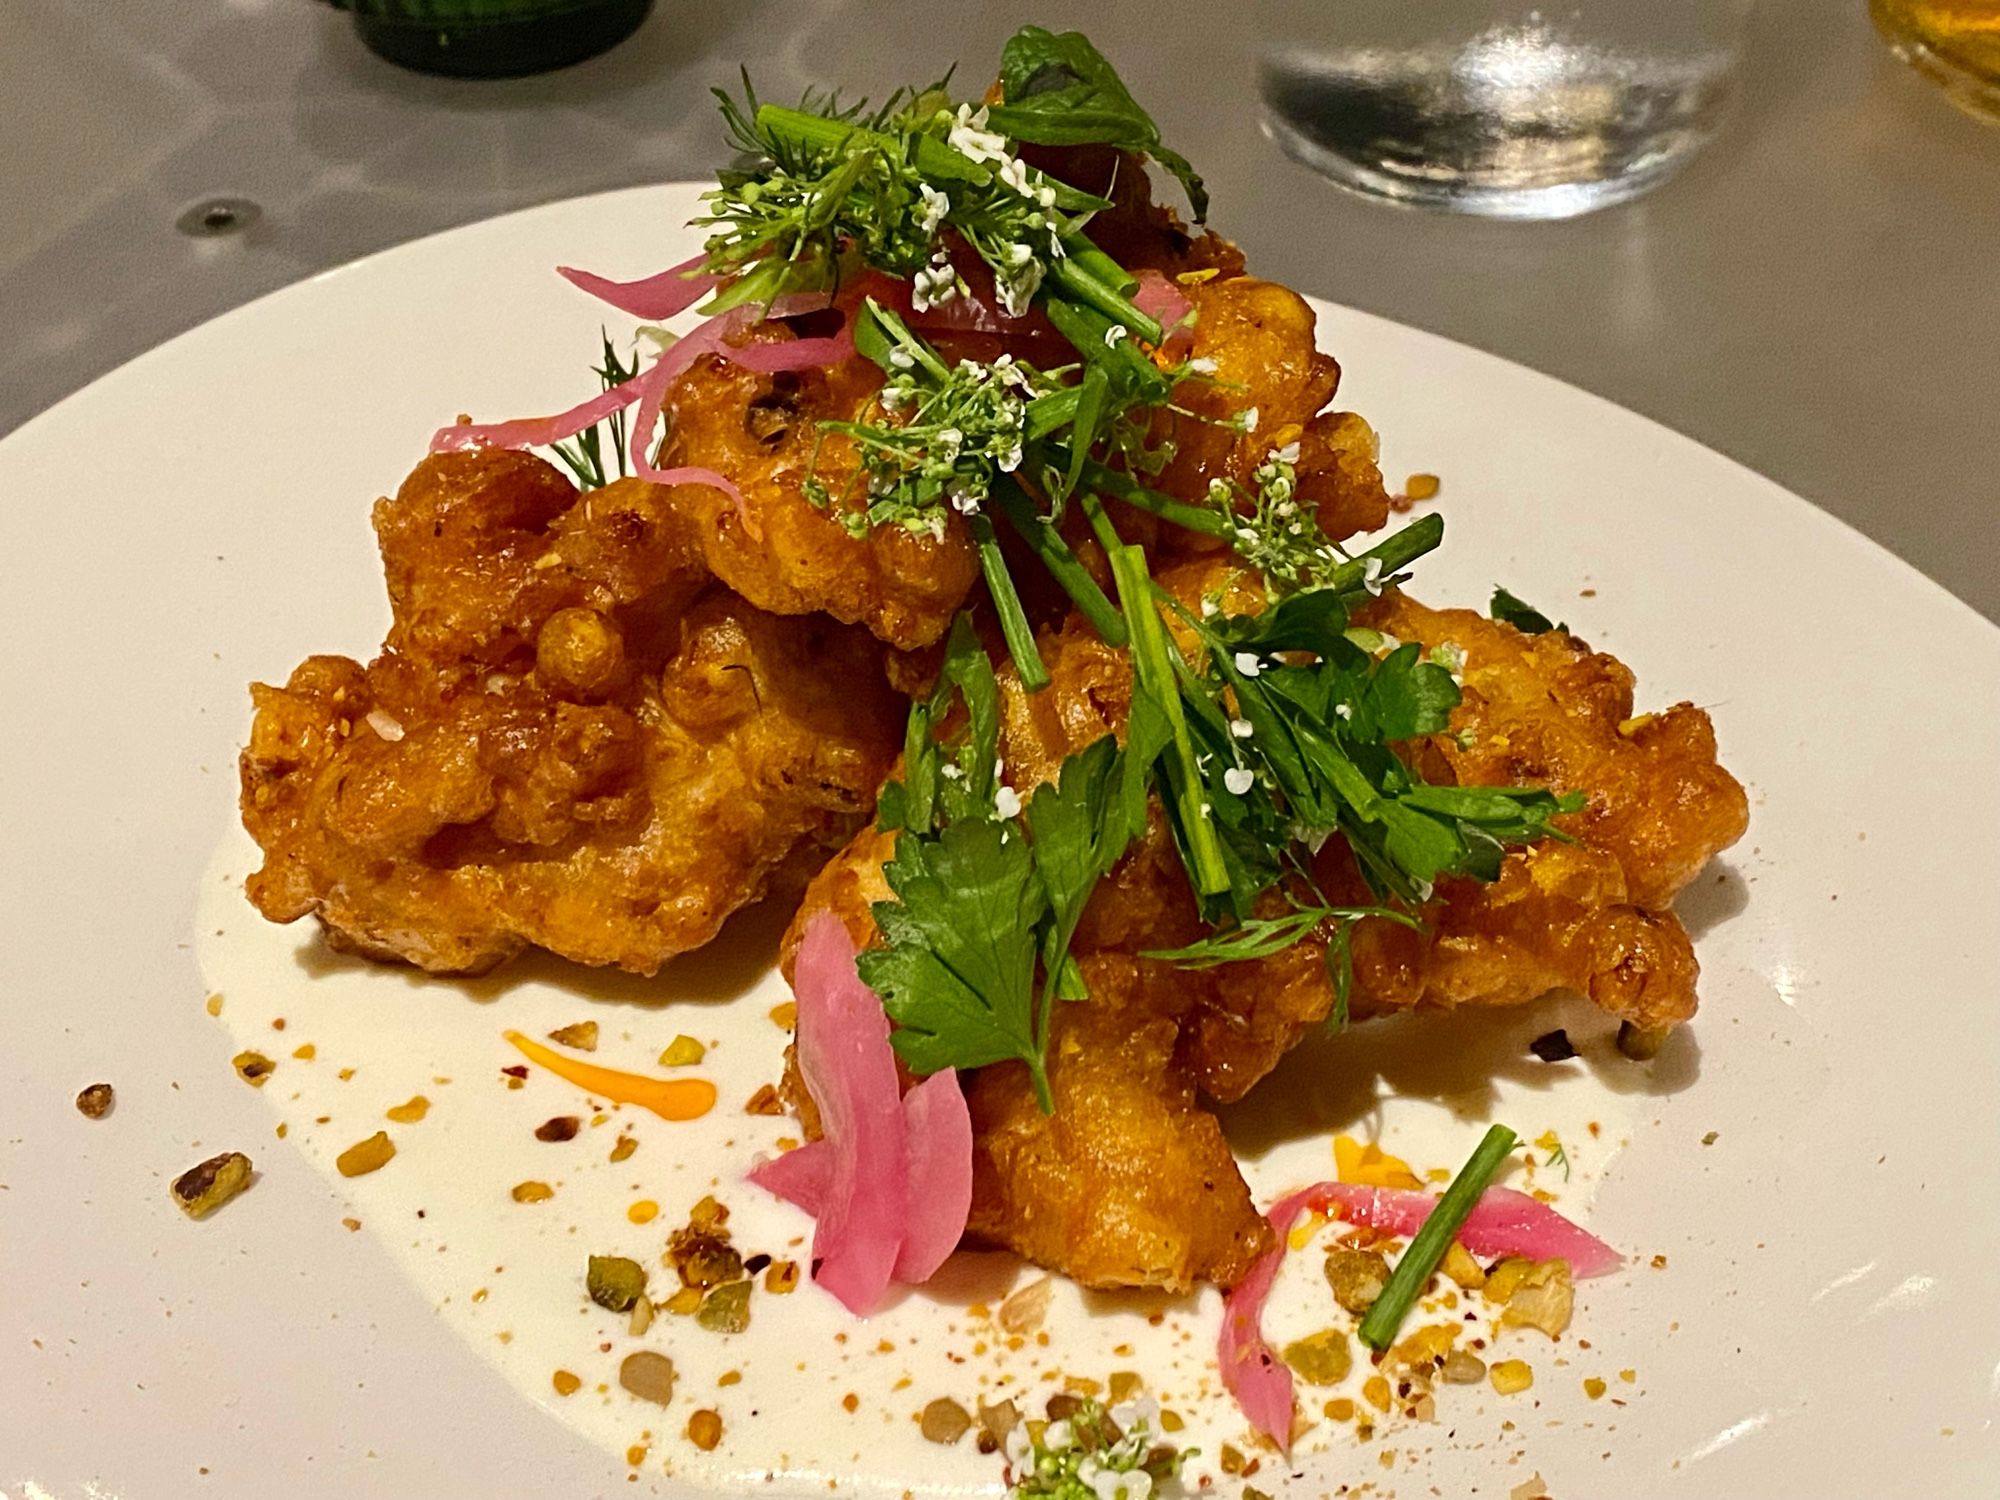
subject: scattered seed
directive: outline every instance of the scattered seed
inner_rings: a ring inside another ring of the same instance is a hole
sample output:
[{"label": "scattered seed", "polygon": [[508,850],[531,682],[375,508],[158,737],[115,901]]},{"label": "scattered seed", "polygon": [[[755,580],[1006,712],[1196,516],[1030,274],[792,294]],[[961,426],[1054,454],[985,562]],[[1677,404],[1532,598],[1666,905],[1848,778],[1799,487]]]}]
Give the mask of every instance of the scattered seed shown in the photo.
[{"label": "scattered seed", "polygon": [[349,1147],[336,1158],[336,1167],[341,1176],[351,1178],[377,1171],[395,1156],[397,1148],[385,1132],[378,1131],[369,1137]]},{"label": "scattered seed", "polygon": [[317,1053],[316,1045],[312,1043],[305,1043],[294,1049],[292,1056],[297,1060],[308,1061],[315,1060]]},{"label": "scattered seed", "polygon": [[581,1388],[582,1382],[580,1377],[565,1369],[557,1369],[552,1376],[552,1385],[558,1394],[566,1397],[571,1395]]},{"label": "scattered seed", "polygon": [[430,1101],[424,1096],[420,1094],[414,1096],[404,1104],[391,1107],[385,1111],[387,1119],[399,1123],[415,1123],[424,1119],[430,1107]]},{"label": "scattered seed", "polygon": [[252,1164],[249,1157],[234,1151],[217,1154],[174,1179],[170,1193],[179,1207],[192,1218],[202,1220],[246,1189],[252,1181]]},{"label": "scattered seed", "polygon": [[980,1430],[978,1445],[981,1452],[986,1453],[997,1451],[1004,1447],[1008,1438],[1020,1421],[1019,1412],[1012,1399],[990,1406],[983,1403],[978,1407],[977,1419]]},{"label": "scattered seed", "polygon": [[723,1435],[723,1424],[718,1412],[711,1409],[700,1409],[691,1416],[687,1425],[687,1437],[700,1451],[711,1451],[717,1447]]},{"label": "scattered seed", "polygon": [[766,1291],[778,1295],[788,1294],[796,1289],[799,1281],[799,1267],[796,1261],[786,1260],[773,1263],[764,1274],[764,1286]]},{"label": "scattered seed", "polygon": [[1705,1146],[1710,1146],[1714,1144],[1719,1137],[1719,1132],[1711,1130],[1705,1133],[1701,1140],[1701,1144]]},{"label": "scattered seed", "polygon": [[1441,1371],[1442,1378],[1448,1383],[1466,1385],[1477,1384],[1487,1376],[1487,1365],[1479,1357],[1467,1351],[1456,1351],[1447,1357]]},{"label": "scattered seed", "polygon": [[675,1370],[671,1359],[654,1351],[644,1350],[627,1355],[619,1367],[619,1384],[631,1394],[663,1406],[670,1404],[674,1388]]},{"label": "scattered seed", "polygon": [[93,1083],[82,1090],[76,1095],[75,1106],[85,1117],[95,1120],[103,1119],[112,1109],[115,1101],[114,1090],[109,1083]]},{"label": "scattered seed", "polygon": [[[1108,1401],[1111,1406],[1119,1406],[1134,1398],[1143,1389],[1144,1381],[1142,1375],[1132,1371],[1117,1371],[1109,1376]],[[1129,1347],[1121,1352],[1130,1353]]]},{"label": "scattered seed", "polygon": [[534,1130],[535,1139],[545,1142],[556,1143],[569,1141],[579,1133],[580,1121],[576,1116],[556,1116],[547,1120]]},{"label": "scattered seed", "polygon": [[628,1331],[633,1338],[643,1336],[649,1329],[656,1315],[655,1307],[649,1297],[641,1295],[634,1302],[632,1306]]},{"label": "scattered seed", "polygon": [[609,1155],[609,1160],[614,1163],[626,1160],[636,1151],[638,1143],[635,1138],[622,1134],[617,1138]]},{"label": "scattered seed", "polygon": [[1392,1398],[1391,1388],[1386,1378],[1378,1374],[1370,1377],[1365,1381],[1362,1393],[1364,1398],[1379,1411],[1386,1412],[1390,1409]]},{"label": "scattered seed", "polygon": [[746,1103],[745,1110],[748,1114],[762,1116],[782,1116],[785,1112],[783,1101],[773,1085],[765,1084],[760,1087]]},{"label": "scattered seed", "polygon": [[224,998],[221,994],[217,993],[208,996],[205,1002],[205,1008],[210,1017],[217,1017],[221,1014],[224,1003]]},{"label": "scattered seed", "polygon": [[270,1058],[258,1052],[246,1050],[237,1054],[232,1060],[232,1065],[242,1080],[254,1087],[262,1087],[277,1066]]},{"label": "scattered seed", "polygon": [[597,1048],[599,1037],[599,1026],[596,1021],[590,1020],[564,1026],[548,1033],[548,1039],[566,1047],[586,1052],[594,1052]]},{"label": "scattered seed", "polygon": [[534,1180],[518,1183],[511,1191],[511,1196],[517,1203],[530,1203],[546,1201],[554,1196],[554,1189],[547,1183]]},{"label": "scattered seed", "polygon": [[1583,1380],[1583,1388],[1588,1398],[1594,1401],[1602,1398],[1607,1389],[1607,1382],[1597,1377],[1590,1377]]},{"label": "scattered seed", "polygon": [[919,1425],[923,1436],[930,1442],[947,1446],[956,1444],[972,1426],[972,1418],[958,1402],[948,1397],[940,1397],[927,1404],[921,1413]]},{"label": "scattered seed", "polygon": [[1440,1268],[1448,1278],[1465,1290],[1476,1290],[1484,1286],[1487,1279],[1486,1272],[1458,1241],[1453,1240],[1447,1248]]},{"label": "scattered seed", "polygon": [[681,1316],[690,1315],[698,1310],[703,1300],[703,1294],[700,1289],[692,1287],[682,1287],[677,1291],[663,1304],[667,1311]]},{"label": "scattered seed", "polygon": [[1028,1334],[1040,1328],[1046,1316],[1053,1289],[1052,1278],[1044,1276],[1008,1295],[998,1310],[996,1320],[1001,1328],[1011,1334]]},{"label": "scattered seed", "polygon": [[1407,498],[1413,501],[1426,501],[1436,497],[1441,488],[1441,481],[1438,475],[1427,473],[1417,473],[1409,476],[1405,484],[1404,493]]},{"label": "scattered seed", "polygon": [[627,1218],[632,1223],[642,1225],[652,1221],[658,1215],[659,1209],[657,1202],[650,1200],[637,1200],[627,1208]]},{"label": "scattered seed", "polygon": [[797,1014],[797,1006],[795,1002],[787,1001],[773,1007],[769,1013],[770,1020],[781,1029],[789,1031],[795,1029]]}]

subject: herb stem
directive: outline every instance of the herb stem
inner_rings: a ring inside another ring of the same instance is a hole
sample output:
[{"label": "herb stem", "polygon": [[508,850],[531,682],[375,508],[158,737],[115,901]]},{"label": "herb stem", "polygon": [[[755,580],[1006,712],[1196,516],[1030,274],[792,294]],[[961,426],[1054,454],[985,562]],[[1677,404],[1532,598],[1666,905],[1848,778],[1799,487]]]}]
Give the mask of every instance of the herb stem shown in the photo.
[{"label": "herb stem", "polygon": [[[1128,504],[1191,530],[1227,540],[1233,540],[1233,531],[1227,519],[1211,508],[1190,504],[1142,486],[1128,475],[1109,468],[1095,460],[1087,460],[1083,465],[1081,478],[1083,483]],[[1051,450],[1059,456],[1062,450]]]},{"label": "herb stem", "polygon": [[1161,707],[1172,730],[1172,744],[1179,775],[1173,788],[1193,868],[1194,883],[1199,896],[1216,895],[1231,888],[1230,874],[1203,792],[1204,788],[1175,675],[1168,655],[1171,650],[1142,548],[1127,545],[1111,553],[1111,564],[1129,629],[1135,676],[1139,687],[1152,694]]},{"label": "herb stem", "polygon": [[852,123],[773,104],[763,104],[756,110],[756,124],[759,131],[804,148],[837,150],[858,130]]},{"label": "herb stem", "polygon": [[1063,588],[1103,641],[1114,647],[1125,647],[1130,636],[1124,619],[1052,523],[1041,515],[1011,475],[998,478],[991,493],[1017,534]]},{"label": "herb stem", "polygon": [[1099,544],[1108,558],[1114,556],[1124,544],[1097,494],[1089,490],[1077,491],[1077,498]]},{"label": "herb stem", "polygon": [[1399,1328],[1500,1165],[1519,1139],[1513,1130],[1499,1124],[1491,1126],[1477,1148],[1445,1190],[1404,1253],[1381,1292],[1360,1325],[1358,1335],[1363,1343],[1378,1351],[1389,1349]]},{"label": "herb stem", "polygon": [[984,578],[996,610],[1004,639],[1024,687],[1028,692],[1037,692],[1048,686],[1051,679],[1041,658],[1021,600],[1009,572],[990,519],[982,514],[973,516],[971,523]]},{"label": "herb stem", "polygon": [[1368,576],[1368,563],[1371,558],[1378,562],[1377,580],[1386,580],[1441,544],[1445,522],[1441,514],[1432,513],[1395,532],[1373,547],[1356,555],[1333,571],[1328,581],[1330,586],[1344,590],[1351,590],[1361,585]]}]

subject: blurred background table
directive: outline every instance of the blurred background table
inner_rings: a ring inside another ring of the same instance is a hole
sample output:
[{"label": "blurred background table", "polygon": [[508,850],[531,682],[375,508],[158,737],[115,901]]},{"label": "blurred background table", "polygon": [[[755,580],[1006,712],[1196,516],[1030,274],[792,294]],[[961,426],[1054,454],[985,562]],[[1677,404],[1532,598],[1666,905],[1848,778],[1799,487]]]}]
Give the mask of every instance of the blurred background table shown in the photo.
[{"label": "blurred background table", "polygon": [[[629,184],[706,175],[722,154],[710,91],[747,63],[766,98],[793,98],[806,84],[928,82],[955,58],[980,69],[1021,19],[1087,28],[1211,184],[1221,226],[1261,271],[1313,292],[1492,350],[1635,408],[1772,476],[1891,548],[1987,615],[2000,620],[2000,132],[1963,116],[1880,46],[1860,0],[1761,0],[1745,62],[1737,117],[1683,175],[1636,203],[1565,223],[1525,225],[1423,215],[1349,197],[1282,158],[1258,131],[1247,8],[1126,0],[1025,4],[970,0],[662,0],[638,34],[611,53],[555,75],[496,83],[459,83],[402,72],[364,51],[342,14],[296,0],[9,0],[0,97],[0,434],[161,340],[273,289],[399,242],[531,204]],[[198,237],[175,227],[189,208],[220,197],[255,204],[256,218],[234,233]],[[1702,580],[1687,578],[1662,608],[1701,609]],[[1771,558],[1772,588],[1783,591],[1786,559]]]}]

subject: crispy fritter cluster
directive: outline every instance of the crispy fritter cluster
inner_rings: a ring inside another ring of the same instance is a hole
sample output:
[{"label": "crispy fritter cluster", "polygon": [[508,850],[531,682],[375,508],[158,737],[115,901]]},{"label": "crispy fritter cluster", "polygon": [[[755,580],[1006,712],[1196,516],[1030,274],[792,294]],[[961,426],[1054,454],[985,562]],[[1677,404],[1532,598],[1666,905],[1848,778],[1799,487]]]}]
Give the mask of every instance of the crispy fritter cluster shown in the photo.
[{"label": "crispy fritter cluster", "polygon": [[884,674],[885,649],[865,631],[818,614],[773,615],[716,583],[701,545],[713,532],[686,499],[695,487],[666,489],[627,480],[582,497],[545,462],[499,450],[428,458],[375,516],[395,618],[382,654],[366,667],[340,656],[309,657],[282,687],[254,686],[255,718],[241,762],[243,820],[267,856],[247,887],[253,903],[273,921],[316,915],[334,946],[443,973],[479,973],[533,943],[579,961],[651,973],[667,958],[707,942],[731,913],[803,873],[865,820],[897,743],[902,709]]},{"label": "crispy fritter cluster", "polygon": [[[1562,821],[1576,843],[1548,841],[1510,853],[1496,882],[1442,881],[1418,933],[1378,919],[1353,932],[1353,1014],[1525,1003],[1559,987],[1577,988],[1619,1018],[1653,1032],[1693,1015],[1697,963],[1671,902],[1708,859],[1744,832],[1748,800],[1718,763],[1707,714],[1688,704],[1634,719],[1630,671],[1559,631],[1534,638],[1467,611],[1433,611],[1392,590],[1368,610],[1365,622],[1405,640],[1464,651],[1464,698],[1448,732],[1403,747],[1431,780],[1444,784],[1541,785],[1589,793],[1586,809]],[[976,1131],[975,1231],[1090,1285],[1185,1288],[1200,1280],[1233,1283],[1264,1245],[1266,1230],[1201,1100],[1240,1100],[1335,1004],[1321,938],[1269,957],[1192,973],[1138,955],[1195,941],[1204,927],[1158,804],[1149,829],[1093,894],[1074,941],[1092,998],[1058,1009],[1050,1067],[1059,1109],[1042,1115],[1024,1066],[1006,1063],[980,1070],[970,1089]],[[1002,667],[1004,759],[1019,791],[1053,779],[1063,759],[1124,725],[1132,693],[1128,660],[1074,620],[1041,642],[1053,684],[1031,695]],[[894,839],[870,830],[814,880],[794,933],[813,910],[835,909],[858,942],[878,942],[868,904],[889,896],[878,870]],[[1259,607],[1262,589],[1221,557],[1167,568],[1159,582],[1189,605],[1217,595],[1231,611]],[[1367,902],[1366,888],[1337,838],[1323,846],[1314,873],[1333,901]],[[1097,1235],[1075,1221],[1083,1204],[1119,1232]],[[1064,1099],[1087,1101],[1088,1114],[1070,1117]]]}]

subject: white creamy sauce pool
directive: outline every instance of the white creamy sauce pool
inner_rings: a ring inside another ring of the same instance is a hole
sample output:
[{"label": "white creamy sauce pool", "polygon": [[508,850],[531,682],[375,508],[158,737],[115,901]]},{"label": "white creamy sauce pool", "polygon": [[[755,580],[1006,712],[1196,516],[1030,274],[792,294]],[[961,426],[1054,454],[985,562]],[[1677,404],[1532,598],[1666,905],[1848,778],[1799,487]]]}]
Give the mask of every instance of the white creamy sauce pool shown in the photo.
[{"label": "white creamy sauce pool", "polygon": [[[1382,1417],[1369,1443],[1321,1413],[1330,1397],[1359,1399],[1366,1360],[1341,1389],[1300,1387],[1301,1409],[1316,1424],[1296,1444],[1291,1466],[1252,1438],[1214,1372],[1220,1297],[1087,1294],[1058,1278],[1039,1333],[1011,1340],[992,1317],[1004,1298],[1045,1274],[1003,1253],[959,1253],[935,1281],[861,1321],[804,1281],[788,1296],[755,1290],[748,1330],[724,1336],[664,1310],[643,1337],[585,1296],[588,1255],[627,1255],[647,1268],[657,1302],[679,1286],[661,1254],[704,1194],[723,1202],[738,1251],[809,1263],[810,1220],[742,1180],[748,1166],[799,1130],[790,1118],[748,1114],[744,1103],[780,1075],[787,1034],[769,1015],[790,993],[769,962],[783,915],[748,914],[710,951],[675,963],[650,982],[529,957],[478,981],[440,980],[331,953],[310,921],[283,928],[262,921],[241,894],[258,851],[237,831],[224,842],[205,878],[198,909],[199,958],[235,1045],[276,1060],[263,1091],[294,1148],[335,1182],[360,1230],[380,1237],[450,1325],[530,1398],[638,1470],[732,1490],[945,1495],[999,1492],[1003,1459],[925,1441],[915,1417],[932,1399],[1015,1404],[1035,1416],[1051,1391],[1129,1371],[1186,1425],[1172,1440],[1201,1449],[1186,1478],[1234,1496],[1246,1481],[1271,1493],[1385,1479],[1382,1453],[1416,1494],[1428,1452],[1515,1440],[1501,1424],[1528,1411],[1485,1387],[1438,1387],[1438,1422]],[[1609,1021],[1574,999],[1492,1016],[1376,1023],[1303,1048],[1226,1120],[1259,1202],[1334,1174],[1333,1133],[1377,1140],[1419,1170],[1458,1166],[1490,1120],[1506,1121],[1528,1142],[1554,1129],[1571,1163],[1508,1180],[1557,1192],[1562,1209],[1588,1226],[1590,1198],[1646,1101],[1619,1088]],[[533,1038],[593,1018],[601,1032],[591,1063],[650,1076],[705,1076],[720,1092],[709,1115],[679,1124],[632,1106],[606,1106],[534,1065],[519,1088],[501,1070],[527,1062],[502,1036],[511,1027]],[[1511,1330],[1487,1356],[1529,1359],[1540,1383],[1577,1387],[1567,1361],[1579,1335],[1599,1345],[1591,1367],[1632,1365],[1592,1322],[1644,1268],[1579,1288],[1576,1322],[1562,1344]],[[1288,1258],[1264,1324],[1274,1346],[1347,1319],[1333,1305],[1319,1266],[1331,1231]],[[668,1355],[679,1377],[669,1406],[650,1405],[618,1386],[618,1363],[637,1348]],[[395,1159],[368,1176],[339,1178],[335,1156],[380,1129],[395,1141]],[[1528,1053],[1529,1039],[1565,1023],[1586,1059],[1550,1067]],[[696,1068],[662,1070],[658,1054],[681,1033],[708,1047]],[[721,1443],[704,1453],[686,1436],[690,1415],[706,1408],[722,1419]],[[543,1143],[534,1129],[561,1114],[584,1121],[573,1141]],[[1243,1481],[1220,1470],[1225,1442],[1262,1464]],[[423,1120],[397,1124],[384,1113],[421,1095],[430,1102]],[[516,1202],[512,1189],[532,1181],[554,1189],[546,1202]],[[621,1132],[638,1143],[626,1161],[609,1160]],[[658,1217],[633,1223],[633,1204],[657,1203]],[[574,1394],[558,1394],[556,1371],[579,1377]]]}]

